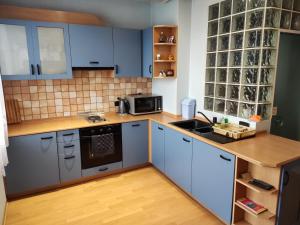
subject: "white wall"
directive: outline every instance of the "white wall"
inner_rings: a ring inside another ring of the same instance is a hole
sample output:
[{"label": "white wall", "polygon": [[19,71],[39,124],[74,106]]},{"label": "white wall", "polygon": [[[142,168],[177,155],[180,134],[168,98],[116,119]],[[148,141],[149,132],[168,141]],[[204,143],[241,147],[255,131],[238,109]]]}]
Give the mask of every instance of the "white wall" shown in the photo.
[{"label": "white wall", "polygon": [[92,13],[98,16],[104,20],[110,26],[143,29],[150,26],[150,4],[146,1],[119,0],[0,0],[0,4],[10,4],[20,6],[29,7],[44,8],[58,10],[64,10],[82,12]]},{"label": "white wall", "polygon": [[153,93],[162,95],[164,99],[164,111],[175,114],[180,114],[180,103],[182,99],[188,95],[189,66],[189,62],[190,34],[190,27],[191,0],[173,0],[166,3],[151,3],[151,21],[152,25],[158,24],[173,25],[173,24],[178,25],[178,47],[177,62],[178,66],[177,70],[177,79],[153,80],[152,87],[152,91]]},{"label": "white wall", "polygon": [[0,224],[2,224],[2,222],[5,216],[4,213],[5,213],[6,199],[5,191],[4,186],[3,180],[4,179],[0,178]]}]

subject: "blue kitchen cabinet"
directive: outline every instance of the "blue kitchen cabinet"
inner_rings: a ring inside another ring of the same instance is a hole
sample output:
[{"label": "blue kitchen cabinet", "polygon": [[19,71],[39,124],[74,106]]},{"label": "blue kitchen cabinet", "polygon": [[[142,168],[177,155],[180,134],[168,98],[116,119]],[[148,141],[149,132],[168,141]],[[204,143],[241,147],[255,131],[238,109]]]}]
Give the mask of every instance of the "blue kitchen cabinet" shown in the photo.
[{"label": "blue kitchen cabinet", "polygon": [[70,24],[69,26],[70,42],[72,63],[72,67],[114,67],[113,50],[113,35],[112,28],[108,27],[93,26],[83,25]]},{"label": "blue kitchen cabinet", "polygon": [[192,159],[193,143],[193,139],[183,134],[172,129],[167,128],[165,131],[165,172],[167,176],[188,193],[191,193],[191,169]]},{"label": "blue kitchen cabinet", "polygon": [[232,207],[233,199],[235,159],[235,156],[229,153],[223,151],[212,146],[197,140],[194,140],[193,147],[192,176],[192,195],[201,203],[221,218],[225,223],[231,224]]},{"label": "blue kitchen cabinet", "polygon": [[123,157],[123,167],[125,168],[144,164],[148,162],[148,121],[136,121],[138,122],[123,123],[122,126],[122,137]]},{"label": "blue kitchen cabinet", "polygon": [[152,122],[152,130],[151,128],[152,134],[152,164],[158,169],[162,172],[165,172],[165,127],[155,122]]},{"label": "blue kitchen cabinet", "polygon": [[6,194],[11,195],[18,194],[37,189],[49,186],[60,184],[59,175],[58,156],[57,151],[56,132],[48,133],[34,135],[15,137],[10,138],[9,143],[8,152],[9,165],[5,168],[6,172]]},{"label": "blue kitchen cabinet", "polygon": [[33,49],[32,28],[31,24],[26,21],[20,20],[8,20],[0,19],[0,31],[1,35],[0,42],[0,65],[2,77],[3,80],[27,80],[36,79],[35,68],[34,53]]},{"label": "blue kitchen cabinet", "polygon": [[143,54],[142,60],[143,72],[143,77],[145,77],[152,78],[153,68],[153,29],[151,26],[151,28],[144,29],[142,34]]},{"label": "blue kitchen cabinet", "polygon": [[43,79],[61,79],[72,78],[71,58],[70,51],[69,36],[68,25],[60,23],[37,22],[21,20],[0,20],[0,30],[3,34],[0,40],[1,47],[0,50],[0,54],[4,56],[0,61],[1,71],[3,80],[20,80]]},{"label": "blue kitchen cabinet", "polygon": [[116,77],[140,77],[142,74],[142,34],[141,30],[129,29],[118,28],[114,28],[113,31],[114,54],[115,74]]},{"label": "blue kitchen cabinet", "polygon": [[58,153],[59,163],[60,179],[61,183],[62,183],[78,179],[81,177],[81,156],[80,149],[79,130],[65,130],[67,131],[63,131],[57,132],[57,139]]}]

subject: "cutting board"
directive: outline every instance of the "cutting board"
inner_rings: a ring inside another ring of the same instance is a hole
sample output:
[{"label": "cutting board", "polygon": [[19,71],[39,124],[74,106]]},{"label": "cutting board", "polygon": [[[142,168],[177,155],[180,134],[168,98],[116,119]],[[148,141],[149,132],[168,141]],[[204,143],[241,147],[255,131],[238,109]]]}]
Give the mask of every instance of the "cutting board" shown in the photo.
[{"label": "cutting board", "polygon": [[21,117],[19,104],[17,100],[15,99],[11,99],[9,100],[5,100],[6,111],[7,119],[7,123],[10,124],[16,124],[21,122]]}]

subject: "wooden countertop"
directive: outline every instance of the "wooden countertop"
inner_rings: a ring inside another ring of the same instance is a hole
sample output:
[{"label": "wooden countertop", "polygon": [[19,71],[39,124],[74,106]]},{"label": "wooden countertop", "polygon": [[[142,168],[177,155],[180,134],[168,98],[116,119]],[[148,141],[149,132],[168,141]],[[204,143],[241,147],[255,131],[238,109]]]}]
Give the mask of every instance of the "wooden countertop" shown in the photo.
[{"label": "wooden countertop", "polygon": [[226,144],[220,144],[209,140],[169,124],[171,122],[181,120],[181,117],[177,117],[167,113],[157,114],[152,114],[139,116],[125,115],[119,115],[115,113],[109,113],[104,115],[107,120],[108,121],[92,124],[82,117],[66,117],[46,119],[39,120],[23,121],[21,124],[9,125],[8,129],[9,137],[13,137],[27,135],[57,131],[104,125],[144,120],[151,120],[162,124],[166,126],[177,130],[196,139],[204,142],[231,153],[238,157],[258,165],[270,167],[279,167],[300,158],[300,142],[295,141],[264,133],[257,134],[256,137]]}]

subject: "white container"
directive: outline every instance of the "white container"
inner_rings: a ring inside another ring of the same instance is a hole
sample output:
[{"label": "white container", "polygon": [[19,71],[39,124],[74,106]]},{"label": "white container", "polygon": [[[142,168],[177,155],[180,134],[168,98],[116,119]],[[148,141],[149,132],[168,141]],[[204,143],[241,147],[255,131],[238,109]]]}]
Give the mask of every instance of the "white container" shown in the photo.
[{"label": "white container", "polygon": [[182,104],[182,117],[185,119],[190,119],[194,118],[195,115],[196,101],[195,99],[187,98],[186,98],[182,101],[181,106]]}]

